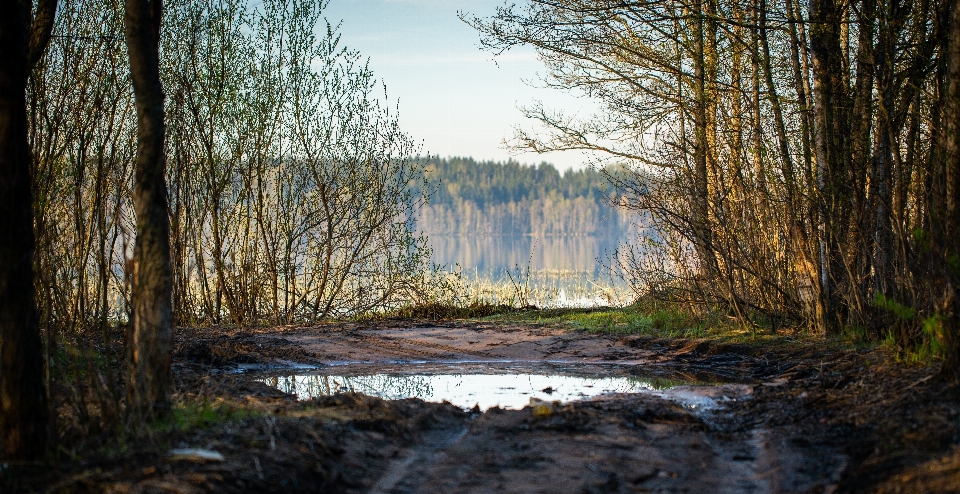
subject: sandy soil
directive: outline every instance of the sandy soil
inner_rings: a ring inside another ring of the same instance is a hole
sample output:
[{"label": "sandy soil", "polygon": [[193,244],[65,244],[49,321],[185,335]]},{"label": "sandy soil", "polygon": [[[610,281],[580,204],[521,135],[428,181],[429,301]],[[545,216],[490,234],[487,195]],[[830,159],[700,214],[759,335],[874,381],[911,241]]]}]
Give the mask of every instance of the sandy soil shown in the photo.
[{"label": "sandy soil", "polygon": [[[228,420],[163,433],[139,445],[64,462],[55,473],[39,466],[13,465],[0,474],[0,485],[15,491],[84,492],[350,492],[401,493],[464,492],[960,492],[960,403],[957,390],[937,383],[930,368],[904,366],[881,350],[836,349],[814,344],[736,345],[700,340],[662,340],[632,336],[598,336],[550,326],[404,320],[298,328],[242,329],[185,329],[178,331],[175,370],[180,398],[246,410]],[[609,395],[588,401],[539,404],[519,410],[490,409],[484,413],[414,399],[390,401],[349,393],[303,401],[258,382],[255,378],[294,364],[336,368],[395,369],[407,362],[449,362],[461,360],[628,364],[648,375],[700,381],[740,383],[708,392],[736,396],[712,411],[691,410],[663,397],[648,395]],[[222,459],[171,457],[169,448],[200,448],[221,453]],[[240,367],[253,373],[234,373]]]}]

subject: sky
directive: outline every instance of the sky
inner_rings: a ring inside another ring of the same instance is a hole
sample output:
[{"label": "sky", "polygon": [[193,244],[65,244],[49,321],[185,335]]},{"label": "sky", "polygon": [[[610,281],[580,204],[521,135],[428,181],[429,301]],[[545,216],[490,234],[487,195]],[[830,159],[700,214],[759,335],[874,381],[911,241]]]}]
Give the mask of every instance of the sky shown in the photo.
[{"label": "sky", "polygon": [[547,108],[563,110],[567,114],[585,115],[592,111],[592,102],[555,90],[539,87],[539,76],[545,69],[533,50],[514,50],[493,60],[493,54],[479,49],[479,34],[457,17],[459,11],[489,18],[505,0],[331,0],[323,16],[334,26],[340,21],[341,45],[355,50],[368,59],[375,76],[386,85],[390,108],[399,107],[399,118],[402,129],[423,144],[423,153],[442,157],[467,156],[480,160],[515,160],[525,163],[551,162],[560,170],[584,168],[588,157],[577,151],[539,155],[535,153],[517,154],[506,149],[502,141],[513,136],[513,128],[537,129],[536,123],[524,118],[519,108],[541,100]]}]

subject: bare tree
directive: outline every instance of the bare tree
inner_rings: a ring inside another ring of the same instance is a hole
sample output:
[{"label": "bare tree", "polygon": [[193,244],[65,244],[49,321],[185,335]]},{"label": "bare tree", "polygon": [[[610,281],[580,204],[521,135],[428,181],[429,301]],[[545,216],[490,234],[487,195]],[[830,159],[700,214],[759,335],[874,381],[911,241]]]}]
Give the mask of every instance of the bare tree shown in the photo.
[{"label": "bare tree", "polygon": [[30,69],[41,56],[49,40],[57,5],[56,0],[43,0],[37,5],[36,16],[31,11],[31,1],[5,1],[0,4],[3,15],[0,21],[0,58],[4,61],[0,76],[0,432],[3,442],[3,455],[15,458],[33,458],[45,453],[48,438],[49,416],[43,373],[43,356],[34,291],[34,254],[35,242],[32,207],[31,159],[27,136],[26,88]]}]

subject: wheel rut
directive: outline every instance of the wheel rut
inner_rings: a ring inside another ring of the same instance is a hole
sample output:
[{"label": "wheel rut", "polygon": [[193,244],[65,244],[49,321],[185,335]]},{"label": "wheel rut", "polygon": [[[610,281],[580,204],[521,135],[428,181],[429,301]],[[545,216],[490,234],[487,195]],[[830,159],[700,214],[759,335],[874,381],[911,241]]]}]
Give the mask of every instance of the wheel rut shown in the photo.
[{"label": "wheel rut", "polygon": [[476,352],[462,349],[451,346],[411,339],[405,339],[398,341],[367,335],[343,335],[340,339],[348,341],[352,344],[370,349],[386,351],[397,356],[421,358],[453,357],[458,356],[468,356],[480,358],[494,358],[498,356],[489,352]]},{"label": "wheel rut", "polygon": [[451,424],[435,428],[424,434],[419,442],[387,466],[383,474],[368,492],[372,494],[408,494],[426,492],[430,486],[428,482],[428,474],[430,467],[446,456],[446,451],[466,435],[468,428],[462,424]]}]

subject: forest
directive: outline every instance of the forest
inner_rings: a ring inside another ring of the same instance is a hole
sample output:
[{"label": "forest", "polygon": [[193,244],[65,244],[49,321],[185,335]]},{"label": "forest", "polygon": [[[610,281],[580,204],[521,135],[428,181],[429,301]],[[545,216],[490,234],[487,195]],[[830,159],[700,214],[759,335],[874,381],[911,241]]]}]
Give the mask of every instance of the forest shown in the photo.
[{"label": "forest", "polygon": [[[492,483],[516,473],[520,492],[543,486],[531,472],[549,464],[553,475],[585,475],[556,484],[572,492],[624,492],[634,488],[687,491],[722,485],[736,491],[857,491],[860,479],[908,484],[928,473],[955,489],[960,473],[960,162],[960,0],[531,0],[504,4],[487,18],[461,12],[488,57],[531,48],[545,69],[538,84],[600,103],[594,116],[575,115],[534,102],[520,109],[536,130],[518,128],[507,144],[515,152],[585,151],[593,167],[561,174],[553,167],[423,156],[363,55],[342,45],[338,25],[324,17],[327,0],[10,0],[0,21],[0,248],[0,488],[28,492],[256,491],[429,492],[437,482],[473,482],[463,468]],[[636,296],[630,306],[551,312],[520,300],[498,303],[469,298],[455,274],[431,263],[429,236],[491,235],[568,236],[625,233],[632,235],[606,260]],[[446,401],[359,393],[328,372],[338,366],[361,374],[427,364],[427,374],[456,363],[456,372],[562,372],[599,379],[614,372],[647,391],[562,404],[548,385],[522,409],[457,407]],[[330,392],[301,399],[295,385],[304,368]],[[601,460],[565,446],[574,437]]]},{"label": "forest", "polygon": [[[5,365],[0,373],[5,451],[33,454],[43,449],[48,414],[44,389],[77,377],[71,352],[91,352],[89,335],[129,326],[127,356],[105,354],[90,383],[101,399],[118,406],[121,391],[113,376],[115,362],[143,359],[127,370],[129,399],[162,407],[168,398],[170,334],[173,325],[283,323],[356,315],[408,303],[418,294],[429,265],[423,238],[414,235],[411,219],[424,198],[409,185],[424,178],[412,139],[398,129],[397,119],[376,100],[377,82],[358,54],[339,45],[338,33],[321,18],[325,3],[289,1],[245,2],[51,0],[23,12],[17,24],[3,28],[4,47],[21,56],[27,48],[16,35],[32,25],[30,52],[7,104],[20,134],[9,135],[22,154],[5,166],[2,266],[0,341]],[[134,57],[132,30],[142,22],[144,59]],[[100,407],[106,420],[119,409]],[[82,409],[88,405],[67,398],[68,405]]]},{"label": "forest", "polygon": [[546,132],[517,131],[511,143],[515,149],[540,152],[575,149],[597,152],[598,160],[620,163],[620,168],[600,168],[615,192],[613,202],[644,217],[650,234],[623,251],[618,264],[632,285],[688,302],[728,308],[733,316],[748,324],[801,324],[825,336],[853,329],[879,341],[889,337],[903,348],[920,347],[944,359],[943,372],[953,380],[960,376],[960,299],[957,295],[960,204],[958,81],[960,74],[960,14],[954,1],[838,0],[613,2],[535,0],[521,5],[504,5],[491,19],[460,15],[482,34],[482,46],[495,56],[517,47],[534,47],[547,68],[542,85],[598,99],[603,109],[591,118],[575,118],[535,103],[523,111]]},{"label": "forest", "polygon": [[527,166],[514,162],[478,162],[469,158],[431,159],[424,164],[424,180],[431,188],[428,203],[422,206],[416,219],[417,230],[429,236],[450,235],[532,235],[536,237],[572,235],[593,235],[618,240],[626,234],[631,218],[627,212],[611,206],[607,200],[607,182],[599,172],[589,168],[561,173],[548,163]]}]

